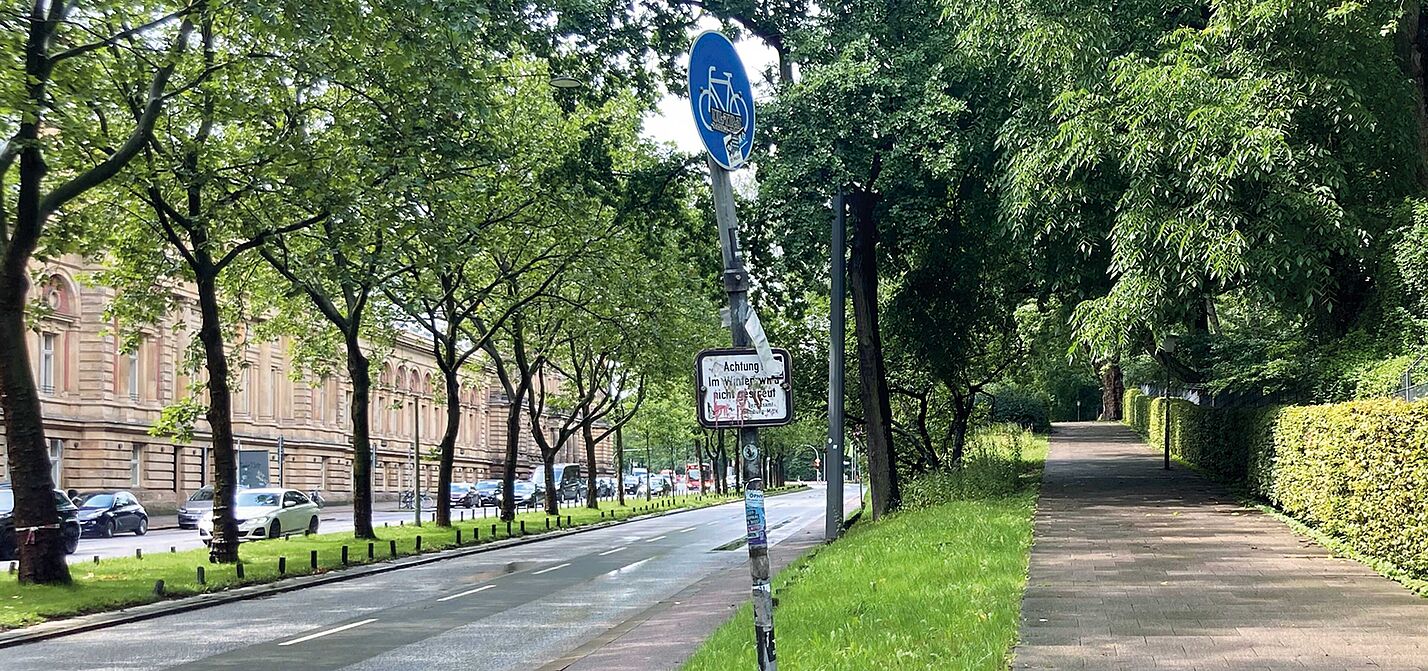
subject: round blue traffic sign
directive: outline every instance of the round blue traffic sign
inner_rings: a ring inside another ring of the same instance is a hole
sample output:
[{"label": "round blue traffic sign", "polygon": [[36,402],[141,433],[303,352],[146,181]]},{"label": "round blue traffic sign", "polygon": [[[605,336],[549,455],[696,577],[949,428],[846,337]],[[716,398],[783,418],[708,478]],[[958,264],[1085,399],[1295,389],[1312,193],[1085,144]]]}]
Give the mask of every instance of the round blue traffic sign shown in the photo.
[{"label": "round blue traffic sign", "polygon": [[734,46],[727,37],[716,31],[706,31],[696,37],[691,47],[689,67],[689,92],[695,124],[707,150],[716,163],[728,170],[735,170],[746,162],[753,148],[755,121],[753,94],[750,82]]}]

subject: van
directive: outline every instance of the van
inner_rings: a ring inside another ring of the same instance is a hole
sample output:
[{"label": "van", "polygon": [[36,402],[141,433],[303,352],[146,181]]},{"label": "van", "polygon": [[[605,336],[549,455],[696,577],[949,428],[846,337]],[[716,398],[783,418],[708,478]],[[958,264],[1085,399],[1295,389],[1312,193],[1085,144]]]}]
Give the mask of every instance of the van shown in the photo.
[{"label": "van", "polygon": [[[585,484],[582,478],[581,464],[569,463],[559,463],[553,465],[554,477],[554,484],[556,491],[556,496],[563,501],[579,501],[582,497],[585,488]],[[543,478],[543,471],[537,471],[535,478]]]}]

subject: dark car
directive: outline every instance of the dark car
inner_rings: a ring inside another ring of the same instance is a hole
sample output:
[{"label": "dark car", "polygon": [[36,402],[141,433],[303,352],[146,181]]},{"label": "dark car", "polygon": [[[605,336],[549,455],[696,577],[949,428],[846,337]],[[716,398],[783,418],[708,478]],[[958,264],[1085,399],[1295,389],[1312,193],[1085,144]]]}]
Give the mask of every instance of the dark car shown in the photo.
[{"label": "dark car", "polygon": [[495,506],[499,504],[499,499],[498,495],[500,490],[501,481],[497,480],[481,480],[474,485],[473,490],[476,494],[477,498],[477,505],[482,506]]},{"label": "dark car", "polygon": [[[530,481],[524,480],[519,480],[515,482],[513,499],[517,507],[533,505],[538,501],[539,497],[543,492],[543,488],[538,488],[535,484]],[[498,491],[497,497],[498,501],[502,497],[502,493]]]},{"label": "dark car", "polygon": [[451,483],[449,490],[449,499],[452,506],[462,506],[469,509],[474,507],[477,503],[478,497],[477,491],[473,485],[466,483]]},{"label": "dark car", "polygon": [[[10,484],[0,484],[0,560],[11,560],[17,556],[18,542],[13,516],[14,502],[13,493]],[[77,517],[77,508],[63,492],[54,491],[56,508],[60,516],[66,553],[71,554],[76,551],[81,533],[80,524]]]},{"label": "dark car", "polygon": [[103,537],[112,537],[115,533],[132,532],[137,535],[144,535],[148,529],[148,513],[131,492],[115,490],[83,493],[83,500],[79,508],[79,520],[86,535],[97,535]]},{"label": "dark car", "polygon": [[598,477],[596,493],[598,497],[609,497],[615,494],[617,486],[617,482],[615,478],[609,477]]}]

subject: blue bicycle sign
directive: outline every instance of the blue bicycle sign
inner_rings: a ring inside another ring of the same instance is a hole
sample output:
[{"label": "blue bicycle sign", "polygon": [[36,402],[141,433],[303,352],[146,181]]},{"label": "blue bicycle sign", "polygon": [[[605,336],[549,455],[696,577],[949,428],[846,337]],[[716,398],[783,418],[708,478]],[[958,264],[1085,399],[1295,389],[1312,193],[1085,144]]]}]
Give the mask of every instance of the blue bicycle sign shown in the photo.
[{"label": "blue bicycle sign", "polygon": [[691,48],[689,68],[689,92],[695,123],[705,147],[716,163],[728,170],[735,170],[746,162],[753,148],[755,115],[751,85],[732,43],[723,34],[708,30],[696,37]]}]

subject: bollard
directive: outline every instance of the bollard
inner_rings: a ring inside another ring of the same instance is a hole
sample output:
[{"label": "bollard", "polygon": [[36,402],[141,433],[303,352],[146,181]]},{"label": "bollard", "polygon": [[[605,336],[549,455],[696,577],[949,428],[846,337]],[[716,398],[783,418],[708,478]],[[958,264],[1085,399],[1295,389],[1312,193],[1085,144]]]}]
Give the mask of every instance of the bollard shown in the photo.
[{"label": "bollard", "polygon": [[572,526],[572,523],[571,516],[567,515],[566,517],[566,521],[565,526],[568,527]]},{"label": "bollard", "polygon": [[13,561],[9,563],[9,574],[14,575],[17,571],[18,563]]},{"label": "bollard", "polygon": [[550,529],[550,518],[546,516],[545,521],[545,528],[548,532]]},{"label": "bollard", "polygon": [[318,551],[313,549],[310,553],[310,564],[311,570],[315,572],[318,568]]},{"label": "bollard", "polygon": [[349,564],[349,547],[346,545],[341,545],[341,564],[345,566]]},{"label": "bollard", "polygon": [[245,577],[245,572],[244,565],[242,562],[238,562],[235,564],[236,576],[238,580],[243,580]]},{"label": "bollard", "polygon": [[457,546],[462,545],[462,532],[460,528],[456,528],[455,531],[455,542]]},{"label": "bollard", "polygon": [[196,577],[198,585],[206,585],[205,570],[203,566],[196,566]]},{"label": "bollard", "polygon": [[98,555],[94,555],[96,556],[93,556],[93,563],[97,565],[100,561],[100,559]]},{"label": "bollard", "polygon": [[397,545],[396,540],[389,540],[389,557],[397,557]]},{"label": "bollard", "polygon": [[493,541],[497,538],[497,525],[492,523],[490,534]]},{"label": "bollard", "polygon": [[278,559],[278,575],[286,575],[286,557],[281,555]]},{"label": "bollard", "polygon": [[170,549],[171,554],[176,553],[176,548],[175,546],[171,546]]},{"label": "bollard", "polygon": [[509,520],[506,523],[506,534],[508,538],[512,536],[512,524]]},{"label": "bollard", "polygon": [[369,561],[374,559],[375,555],[375,549],[374,542],[367,542],[367,558]]},{"label": "bollard", "polygon": [[404,526],[404,520],[400,520],[402,521],[399,521],[399,526]]},{"label": "bollard", "polygon": [[479,531],[479,527],[473,527],[473,542],[479,542],[480,540]]},{"label": "bollard", "polygon": [[415,550],[417,553],[421,553],[422,541],[422,536],[418,534],[415,538]]},{"label": "bollard", "polygon": [[160,579],[155,581],[153,592],[156,596],[163,596],[165,592],[165,584],[164,580]]},{"label": "bollard", "polygon": [[523,537],[526,533],[525,522],[526,521],[522,520],[519,527],[520,533]]},{"label": "bollard", "polygon": [[136,547],[135,552],[136,559],[141,560],[143,559],[142,550],[141,548],[137,548]]}]

